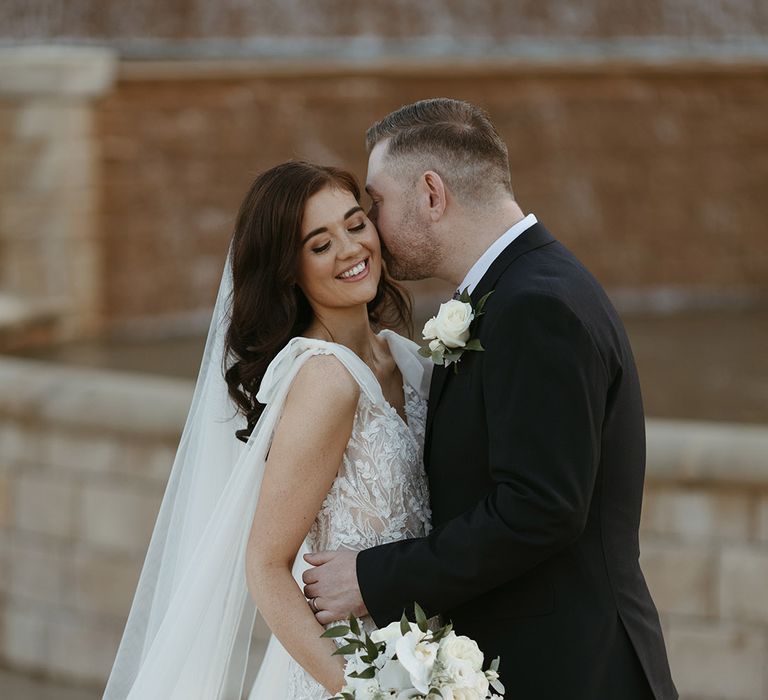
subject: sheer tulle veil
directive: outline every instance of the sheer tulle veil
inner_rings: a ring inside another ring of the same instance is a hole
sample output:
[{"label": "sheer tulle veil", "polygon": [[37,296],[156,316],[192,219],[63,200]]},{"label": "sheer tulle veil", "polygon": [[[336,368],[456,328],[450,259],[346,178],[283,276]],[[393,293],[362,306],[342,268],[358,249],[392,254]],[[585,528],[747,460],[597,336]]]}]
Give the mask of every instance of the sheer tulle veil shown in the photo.
[{"label": "sheer tulle veil", "polygon": [[[290,382],[263,382],[259,396],[267,405],[247,444],[235,439],[234,432],[244,424],[228,394],[223,376],[224,348],[232,289],[230,249],[222,276],[195,390],[124,632],[104,694],[105,700],[237,700],[241,699],[256,608],[248,592],[245,577],[245,550],[270,440]],[[289,657],[273,637],[250,698],[285,699],[285,671]],[[303,569],[299,555],[296,567]]]}]

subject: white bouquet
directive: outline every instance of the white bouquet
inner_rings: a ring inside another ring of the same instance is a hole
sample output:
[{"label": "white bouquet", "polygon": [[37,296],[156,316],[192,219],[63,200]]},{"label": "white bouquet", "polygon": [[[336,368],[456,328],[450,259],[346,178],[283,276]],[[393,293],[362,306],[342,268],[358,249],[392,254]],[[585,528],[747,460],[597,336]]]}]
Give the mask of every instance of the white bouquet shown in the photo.
[{"label": "white bouquet", "polygon": [[354,616],[350,616],[348,623],[332,627],[324,633],[324,637],[343,638],[344,644],[334,653],[347,657],[345,668],[345,684],[340,693],[330,700],[502,700],[504,691],[498,675],[499,658],[495,659],[486,671],[482,670],[484,657],[476,642],[467,637],[456,635],[450,623],[435,631],[429,630],[425,613],[417,604],[415,610],[416,623],[410,622],[404,614],[402,620],[367,634]]}]

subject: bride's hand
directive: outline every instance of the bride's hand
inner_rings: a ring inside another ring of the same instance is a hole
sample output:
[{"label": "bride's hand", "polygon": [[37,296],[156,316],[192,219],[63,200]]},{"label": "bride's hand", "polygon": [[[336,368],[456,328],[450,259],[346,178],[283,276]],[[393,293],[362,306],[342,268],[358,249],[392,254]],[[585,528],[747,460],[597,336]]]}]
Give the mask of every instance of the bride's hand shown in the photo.
[{"label": "bride's hand", "polygon": [[314,567],[303,573],[304,594],[310,602],[318,622],[324,625],[334,621],[346,619],[351,614],[361,617],[368,613],[359,588],[356,571],[357,552],[345,549],[305,554],[304,559]]}]

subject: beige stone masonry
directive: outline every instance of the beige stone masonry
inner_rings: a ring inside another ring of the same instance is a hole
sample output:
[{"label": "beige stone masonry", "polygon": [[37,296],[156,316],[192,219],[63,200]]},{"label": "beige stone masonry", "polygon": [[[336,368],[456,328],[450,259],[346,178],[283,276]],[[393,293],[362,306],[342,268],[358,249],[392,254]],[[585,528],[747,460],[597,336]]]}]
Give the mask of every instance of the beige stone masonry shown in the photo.
[{"label": "beige stone masonry", "polygon": [[766,697],[765,661],[768,650],[765,633],[759,629],[725,623],[695,623],[681,622],[671,626],[667,640],[669,654],[674,676],[682,698],[727,698],[731,700],[759,700]]},{"label": "beige stone masonry", "polygon": [[768,547],[742,546],[723,551],[720,584],[720,590],[722,614],[727,618],[762,625],[768,627]]},{"label": "beige stone masonry", "polygon": [[95,128],[94,105],[113,85],[116,66],[114,54],[106,49],[77,47],[25,46],[0,48],[0,274],[0,347],[89,335],[97,328],[101,290],[101,264],[98,227],[100,149]]}]

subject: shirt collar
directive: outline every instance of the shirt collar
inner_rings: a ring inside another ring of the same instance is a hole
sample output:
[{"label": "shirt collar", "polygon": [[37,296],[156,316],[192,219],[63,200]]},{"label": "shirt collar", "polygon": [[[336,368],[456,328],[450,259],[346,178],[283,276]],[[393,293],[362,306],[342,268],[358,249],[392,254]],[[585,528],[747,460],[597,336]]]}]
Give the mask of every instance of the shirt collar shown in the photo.
[{"label": "shirt collar", "polygon": [[463,281],[458,288],[459,292],[466,290],[471,294],[493,262],[516,238],[533,225],[537,223],[537,219],[533,214],[529,214],[510,228],[490,245],[487,249],[469,270]]}]

